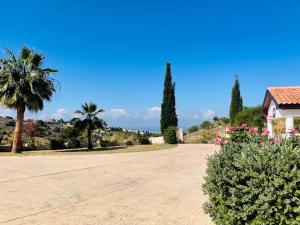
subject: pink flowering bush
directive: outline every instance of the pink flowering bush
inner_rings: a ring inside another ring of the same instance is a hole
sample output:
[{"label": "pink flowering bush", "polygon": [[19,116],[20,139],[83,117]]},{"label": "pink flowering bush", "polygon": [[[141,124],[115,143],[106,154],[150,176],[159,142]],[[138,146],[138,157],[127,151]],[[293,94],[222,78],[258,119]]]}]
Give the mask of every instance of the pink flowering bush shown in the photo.
[{"label": "pink flowering bush", "polygon": [[294,129],[289,132],[289,134],[283,137],[278,135],[269,139],[267,130],[261,133],[256,128],[248,128],[245,123],[243,126],[231,128],[227,130],[228,138],[223,138],[218,135],[215,138],[215,143],[221,145],[221,150],[208,158],[207,173],[203,189],[209,198],[204,206],[205,212],[209,214],[216,225],[239,225],[252,224],[256,225],[291,224],[300,224],[300,152],[299,139]]},{"label": "pink flowering bush", "polygon": [[247,124],[242,122],[241,126],[237,127],[230,127],[226,132],[226,133],[229,137],[226,138],[219,135],[215,135],[215,144],[220,145],[227,145],[231,143],[255,143],[259,146],[261,146],[265,144],[279,144],[285,142],[287,142],[295,146],[299,145],[300,143],[299,137],[296,134],[296,129],[291,129],[289,133],[284,137],[276,136],[272,138],[269,138],[269,132],[266,128],[261,134],[258,129],[259,128],[248,128]]}]

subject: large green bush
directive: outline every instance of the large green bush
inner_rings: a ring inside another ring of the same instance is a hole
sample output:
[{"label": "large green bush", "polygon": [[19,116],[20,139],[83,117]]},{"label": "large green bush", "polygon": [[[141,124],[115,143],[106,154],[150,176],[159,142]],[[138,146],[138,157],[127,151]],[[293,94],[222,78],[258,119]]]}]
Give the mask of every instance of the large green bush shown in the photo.
[{"label": "large green bush", "polygon": [[64,145],[65,141],[64,139],[60,137],[55,137],[57,138],[51,138],[50,141],[50,149],[54,150],[59,149],[63,149],[67,147]]},{"label": "large green bush", "polygon": [[209,195],[209,200],[205,205],[205,210],[212,218],[217,225],[236,225],[249,224],[258,225],[281,224],[300,224],[300,148],[284,140],[273,139],[276,141],[262,145],[254,142],[246,143],[239,143],[233,142],[223,145],[220,151],[209,158],[206,181],[203,187],[205,193]]},{"label": "large green bush", "polygon": [[140,136],[139,139],[140,144],[143,145],[147,145],[151,144],[149,138],[150,137]]},{"label": "large green bush", "polygon": [[164,136],[164,140],[166,144],[176,144],[177,142],[177,134],[176,136],[177,128],[175,127],[167,127],[169,128],[165,129],[163,136]]}]

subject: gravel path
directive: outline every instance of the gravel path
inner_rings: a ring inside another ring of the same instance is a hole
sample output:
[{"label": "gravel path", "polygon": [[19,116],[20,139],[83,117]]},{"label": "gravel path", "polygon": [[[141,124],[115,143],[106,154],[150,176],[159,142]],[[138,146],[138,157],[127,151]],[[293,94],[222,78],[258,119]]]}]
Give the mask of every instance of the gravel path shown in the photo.
[{"label": "gravel path", "polygon": [[149,152],[102,155],[86,155],[32,156],[23,157],[7,156],[0,157],[0,224],[15,225],[136,225],[208,225],[213,224],[201,208],[206,199],[202,192],[201,187],[205,173],[207,155],[214,153],[218,148],[213,145],[191,145],[181,145],[173,149]]}]

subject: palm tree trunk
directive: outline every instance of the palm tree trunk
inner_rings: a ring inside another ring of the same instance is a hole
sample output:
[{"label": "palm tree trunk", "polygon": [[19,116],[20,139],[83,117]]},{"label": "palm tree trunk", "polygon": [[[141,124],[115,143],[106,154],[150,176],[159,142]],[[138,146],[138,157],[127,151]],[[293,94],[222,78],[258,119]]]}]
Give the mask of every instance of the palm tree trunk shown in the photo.
[{"label": "palm tree trunk", "polygon": [[13,140],[12,153],[21,153],[22,151],[22,136],[23,124],[24,118],[25,106],[19,106],[17,110],[17,117],[14,134]]},{"label": "palm tree trunk", "polygon": [[88,141],[88,149],[91,150],[93,149],[92,141],[92,137],[91,130],[90,128],[87,129]]}]

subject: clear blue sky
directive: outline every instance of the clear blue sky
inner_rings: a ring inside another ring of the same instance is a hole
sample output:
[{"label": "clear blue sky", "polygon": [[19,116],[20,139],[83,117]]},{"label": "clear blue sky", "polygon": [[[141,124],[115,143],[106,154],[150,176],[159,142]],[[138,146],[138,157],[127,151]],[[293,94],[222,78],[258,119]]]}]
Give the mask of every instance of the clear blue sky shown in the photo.
[{"label": "clear blue sky", "polygon": [[[177,107],[182,128],[196,124],[213,115],[228,115],[231,88],[235,74],[239,75],[241,82],[241,90],[245,105],[256,105],[262,103],[265,90],[268,86],[300,85],[300,1],[199,1],[168,1],[160,0],[144,1],[138,0],[116,1],[90,1],[36,1],[29,0],[25,1],[5,1],[1,3],[0,48],[8,48],[17,53],[22,45],[27,45],[45,54],[47,58],[47,65],[60,70],[56,77],[61,83],[61,89],[50,104],[47,104],[44,111],[36,115],[27,115],[27,117],[41,118],[62,116],[67,119],[84,101],[93,101],[108,111],[104,116],[111,125],[118,125],[131,128],[148,128],[155,129],[159,127],[159,107],[161,103],[162,88],[166,61],[171,62],[173,75],[176,85]],[[4,109],[2,114],[9,113]]]}]

